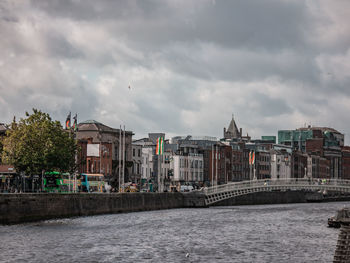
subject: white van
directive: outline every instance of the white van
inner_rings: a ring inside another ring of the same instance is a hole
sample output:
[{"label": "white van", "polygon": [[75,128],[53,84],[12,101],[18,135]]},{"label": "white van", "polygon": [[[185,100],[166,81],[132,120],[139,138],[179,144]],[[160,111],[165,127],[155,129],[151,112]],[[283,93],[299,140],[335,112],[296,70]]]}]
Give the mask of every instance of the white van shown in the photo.
[{"label": "white van", "polygon": [[189,192],[194,190],[194,187],[190,185],[181,185],[180,188],[180,192]]}]

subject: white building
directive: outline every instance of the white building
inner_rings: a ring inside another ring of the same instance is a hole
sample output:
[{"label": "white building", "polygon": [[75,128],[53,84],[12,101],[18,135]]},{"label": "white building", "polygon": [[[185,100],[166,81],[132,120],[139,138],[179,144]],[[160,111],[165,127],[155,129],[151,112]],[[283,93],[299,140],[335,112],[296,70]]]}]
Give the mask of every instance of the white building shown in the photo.
[{"label": "white building", "polygon": [[[170,161],[171,161],[173,157],[173,153],[170,151],[166,151],[168,152],[165,152],[161,155],[156,156],[157,162],[156,172],[157,174],[156,178],[157,180],[157,185],[160,184],[158,187],[158,191],[162,192],[166,190],[166,191],[170,191],[171,173],[169,173],[170,169],[171,169],[170,165]],[[159,167],[160,169],[160,173],[158,174],[158,171]],[[159,166],[158,160],[160,160],[160,164]],[[158,181],[158,175],[159,175],[160,176]]]},{"label": "white building", "polygon": [[147,181],[149,181],[153,175],[153,147],[143,147],[142,150],[142,168],[141,177]]},{"label": "white building", "polygon": [[133,164],[131,177],[132,181],[138,185],[140,185],[141,181],[142,167],[142,145],[132,144],[132,158]]},{"label": "white building", "polygon": [[283,179],[290,179],[291,177],[291,163],[292,157],[291,159],[291,154],[285,151],[273,150],[271,150],[270,153],[271,159],[270,157],[271,177],[272,180]]},{"label": "white building", "polygon": [[[179,192],[182,185],[186,185],[201,186],[203,182],[203,155],[198,154],[198,145],[179,143],[171,144],[167,141],[165,141],[165,149],[163,155],[155,155],[155,139],[161,135],[166,136],[163,134],[150,134],[149,138],[145,138],[135,141],[134,144],[141,147],[141,178],[142,183],[141,190],[146,189],[152,191],[173,191],[175,187]],[[137,151],[135,147],[135,155]]]},{"label": "white building", "polygon": [[203,155],[194,153],[191,153],[186,155],[173,155],[171,163],[170,161],[170,166],[173,172],[172,184],[178,188],[181,186],[179,185],[192,184],[201,185],[203,182]]}]

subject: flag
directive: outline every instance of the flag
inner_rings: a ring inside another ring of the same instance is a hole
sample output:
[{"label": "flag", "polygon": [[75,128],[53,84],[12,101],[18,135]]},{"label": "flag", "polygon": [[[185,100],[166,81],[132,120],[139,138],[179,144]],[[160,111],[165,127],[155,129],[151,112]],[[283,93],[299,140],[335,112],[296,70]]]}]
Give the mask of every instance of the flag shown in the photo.
[{"label": "flag", "polygon": [[250,165],[254,165],[255,161],[255,152],[254,151],[250,151],[249,154],[249,163]]},{"label": "flag", "polygon": [[70,112],[67,117],[65,125],[65,129],[70,129],[71,125],[71,112]]},{"label": "flag", "polygon": [[256,164],[255,163],[255,152],[252,152],[252,165]]},{"label": "flag", "polygon": [[73,118],[74,121],[72,126],[73,130],[73,131],[77,131],[78,130],[77,121],[77,114],[75,114],[75,116]]},{"label": "flag", "polygon": [[157,140],[156,153],[156,155],[162,155],[164,152],[164,141],[163,137],[159,137]]}]

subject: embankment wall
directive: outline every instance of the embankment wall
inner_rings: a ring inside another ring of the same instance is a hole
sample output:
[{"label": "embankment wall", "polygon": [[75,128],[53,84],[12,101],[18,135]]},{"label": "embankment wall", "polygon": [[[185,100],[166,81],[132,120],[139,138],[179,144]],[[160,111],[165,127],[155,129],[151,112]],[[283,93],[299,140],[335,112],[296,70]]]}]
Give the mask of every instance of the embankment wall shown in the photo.
[{"label": "embankment wall", "polygon": [[[111,194],[86,194],[82,193],[74,194],[0,194],[0,224],[12,224],[35,221],[57,218],[61,218],[127,212],[180,208],[206,207],[204,194],[198,193],[133,193]],[[320,194],[301,191],[288,191],[284,192],[267,192],[257,193],[236,197],[213,204],[219,206],[242,205],[275,204],[292,203],[297,203],[310,201],[310,193],[313,201],[337,201],[350,200],[350,196],[332,196],[325,198]]]},{"label": "embankment wall", "polygon": [[176,208],[184,207],[184,195],[180,193],[135,193],[113,194],[80,194],[0,194],[0,224],[9,224],[34,221],[57,218],[94,215],[127,212],[154,210]]},{"label": "embankment wall", "polygon": [[299,203],[314,202],[322,202],[345,201],[350,201],[350,195],[338,193],[334,192],[334,193],[330,192],[326,195],[316,192],[304,191],[271,191],[254,193],[235,197],[215,203],[214,206],[223,206],[246,205],[252,205],[275,204]]},{"label": "embankment wall", "polygon": [[296,203],[303,203],[307,202],[307,194],[303,191],[291,191],[281,192],[262,192],[249,194],[241,196],[234,197],[226,200],[224,200],[215,204],[217,206],[223,206],[244,205],[249,205],[272,204]]}]

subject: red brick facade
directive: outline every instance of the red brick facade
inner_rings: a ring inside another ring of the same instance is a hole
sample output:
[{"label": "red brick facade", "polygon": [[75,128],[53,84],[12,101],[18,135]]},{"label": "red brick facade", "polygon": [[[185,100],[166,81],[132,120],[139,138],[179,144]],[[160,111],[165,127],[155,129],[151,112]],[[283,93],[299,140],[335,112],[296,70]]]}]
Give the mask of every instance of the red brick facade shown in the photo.
[{"label": "red brick facade", "polygon": [[88,139],[79,141],[79,145],[81,149],[78,159],[78,169],[79,173],[100,173],[106,176],[110,176],[112,173],[112,144],[104,142],[98,143],[99,147],[99,156],[88,156],[87,151],[88,144],[95,144],[97,143],[92,143],[92,139],[90,138]]},{"label": "red brick facade", "polygon": [[324,142],[323,138],[314,138],[316,139],[312,139],[306,140],[306,152],[309,154],[316,154],[322,156],[323,156],[323,148]]},{"label": "red brick facade", "polygon": [[342,179],[350,180],[350,146],[345,146],[343,147],[342,148]]},{"label": "red brick facade", "polygon": [[214,146],[214,151],[210,149],[209,160],[209,177],[210,183],[211,185],[213,181],[218,183],[219,184],[224,184],[232,181],[232,150],[231,146],[223,145],[218,145]]}]

